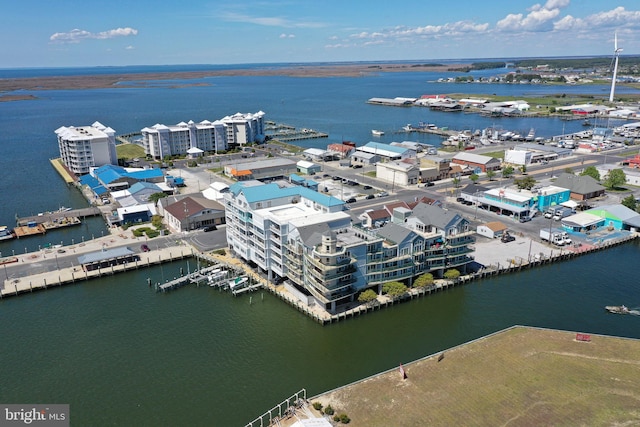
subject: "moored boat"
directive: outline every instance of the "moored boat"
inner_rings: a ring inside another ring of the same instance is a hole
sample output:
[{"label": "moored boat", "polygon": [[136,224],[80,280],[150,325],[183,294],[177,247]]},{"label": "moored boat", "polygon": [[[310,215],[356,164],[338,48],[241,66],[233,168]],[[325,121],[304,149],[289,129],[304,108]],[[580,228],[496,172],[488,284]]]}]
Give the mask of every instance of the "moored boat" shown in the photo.
[{"label": "moored boat", "polygon": [[249,285],[248,281],[248,277],[237,277],[237,278],[229,282],[229,287],[231,291],[237,290]]},{"label": "moored boat", "polygon": [[13,239],[15,236],[12,231],[6,226],[0,226],[0,240],[6,240]]},{"label": "moored boat", "polygon": [[373,136],[380,136],[384,135],[384,131],[379,130],[375,130],[375,129],[371,131]]}]

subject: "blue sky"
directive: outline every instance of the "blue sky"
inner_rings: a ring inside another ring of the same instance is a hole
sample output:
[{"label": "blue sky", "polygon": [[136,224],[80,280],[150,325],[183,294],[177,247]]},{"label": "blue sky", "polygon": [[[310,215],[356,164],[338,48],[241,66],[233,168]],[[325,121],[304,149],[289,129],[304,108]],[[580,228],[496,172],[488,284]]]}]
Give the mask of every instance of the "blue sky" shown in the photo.
[{"label": "blue sky", "polygon": [[409,0],[274,0],[219,1],[215,0],[162,1],[150,0],[54,0],[4,0],[0,30],[0,68],[188,64],[227,64],[287,62],[417,60],[537,56],[612,55],[614,31],[624,54],[640,54],[640,2],[636,0],[550,0],[539,2],[524,0],[459,0],[447,1]]}]

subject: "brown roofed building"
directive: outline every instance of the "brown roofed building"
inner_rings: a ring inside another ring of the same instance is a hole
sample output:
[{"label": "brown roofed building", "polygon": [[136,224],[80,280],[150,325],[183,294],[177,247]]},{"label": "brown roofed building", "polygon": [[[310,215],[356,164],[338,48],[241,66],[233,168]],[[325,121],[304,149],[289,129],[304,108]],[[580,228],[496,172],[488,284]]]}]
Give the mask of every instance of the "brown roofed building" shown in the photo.
[{"label": "brown roofed building", "polygon": [[169,229],[173,232],[178,232],[197,229],[208,226],[221,224],[225,223],[225,215],[224,206],[218,202],[201,197],[191,196],[187,196],[181,199],[171,197],[161,201],[166,203],[163,210],[165,221]]}]

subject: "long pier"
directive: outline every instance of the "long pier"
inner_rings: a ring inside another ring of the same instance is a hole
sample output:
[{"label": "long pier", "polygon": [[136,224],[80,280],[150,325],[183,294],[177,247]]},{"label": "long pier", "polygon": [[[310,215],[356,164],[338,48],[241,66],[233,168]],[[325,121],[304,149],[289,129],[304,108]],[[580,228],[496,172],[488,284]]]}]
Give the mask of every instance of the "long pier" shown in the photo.
[{"label": "long pier", "polygon": [[34,215],[16,218],[17,226],[25,226],[30,223],[41,224],[48,222],[53,222],[65,218],[80,218],[101,215],[100,209],[96,207],[89,207],[70,210],[62,210],[51,212],[45,212]]},{"label": "long pier", "polygon": [[43,273],[12,279],[4,280],[0,289],[0,298],[19,295],[58,286],[66,285],[137,269],[150,267],[194,256],[192,248],[181,246],[174,246],[148,252],[140,253],[140,259],[130,263],[114,265],[89,271],[84,270],[80,267],[69,267]]}]

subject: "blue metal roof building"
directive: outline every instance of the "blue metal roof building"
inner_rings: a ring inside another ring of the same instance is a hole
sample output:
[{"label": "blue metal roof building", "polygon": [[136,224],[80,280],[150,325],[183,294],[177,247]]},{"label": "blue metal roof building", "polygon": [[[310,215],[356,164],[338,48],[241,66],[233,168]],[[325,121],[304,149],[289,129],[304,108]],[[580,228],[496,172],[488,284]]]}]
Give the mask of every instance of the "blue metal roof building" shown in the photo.
[{"label": "blue metal roof building", "polygon": [[334,197],[322,194],[302,186],[287,187],[281,188],[276,183],[272,183],[259,185],[246,185],[246,182],[238,182],[230,186],[230,191],[235,196],[242,192],[247,202],[252,204],[269,200],[294,196],[299,196],[307,199],[324,206],[329,207],[344,205],[345,202]]}]

